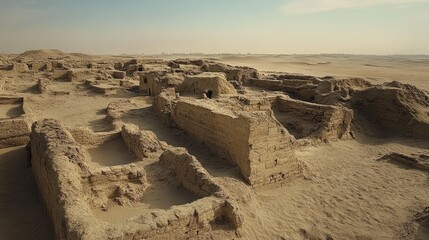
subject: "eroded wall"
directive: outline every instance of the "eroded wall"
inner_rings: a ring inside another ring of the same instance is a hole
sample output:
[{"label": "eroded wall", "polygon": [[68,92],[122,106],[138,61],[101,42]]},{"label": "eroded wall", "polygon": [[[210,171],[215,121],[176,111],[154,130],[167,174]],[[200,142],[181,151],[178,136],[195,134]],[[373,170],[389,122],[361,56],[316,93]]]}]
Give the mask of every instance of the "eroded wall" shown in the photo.
[{"label": "eroded wall", "polygon": [[[210,175],[202,170],[196,159],[186,153],[184,159],[174,148],[170,148],[170,154],[166,154],[163,161],[176,176],[179,184],[194,189],[206,190],[202,195],[207,196],[191,203],[178,206],[174,206],[169,209],[155,209],[146,214],[136,216],[116,224],[110,224],[97,219],[92,212],[92,205],[98,206],[107,197],[112,198],[123,197],[137,201],[133,197],[139,198],[138,194],[145,192],[129,191],[120,187],[116,190],[118,183],[127,182],[134,184],[145,184],[144,169],[133,165],[108,167],[98,169],[94,169],[86,163],[81,147],[61,123],[52,119],[35,122],[32,128],[31,139],[32,166],[36,181],[40,191],[41,197],[54,226],[56,239],[99,240],[110,239],[114,240],[125,239],[146,239],[150,238],[169,239],[180,237],[198,237],[199,232],[210,230],[211,224],[215,222],[218,217],[225,217],[231,220],[231,226],[236,229],[242,225],[242,216],[235,202],[225,194],[214,194],[227,192],[216,185]],[[93,200],[87,198],[97,197],[97,190],[102,194]],[[168,164],[172,161],[182,163],[178,165]],[[194,183],[206,183],[201,186],[193,186]],[[183,179],[183,174],[187,174],[188,180]],[[187,181],[192,178],[196,181]],[[125,183],[124,187],[131,186]],[[112,194],[103,195],[107,192]],[[176,168],[171,166],[181,166]]]},{"label": "eroded wall", "polygon": [[205,101],[189,101],[183,100],[176,103],[172,111],[172,117],[177,125],[188,133],[204,143],[207,147],[224,156],[239,166],[242,176],[253,186],[278,183],[292,179],[300,175],[298,162],[293,151],[295,139],[289,134],[287,130],[265,111],[235,112],[235,113],[224,108],[220,108],[211,102]]},{"label": "eroded wall", "polygon": [[0,97],[0,104],[15,103],[21,104],[22,108],[22,113],[20,116],[13,118],[0,118],[0,148],[4,148],[18,146],[27,144],[29,141],[30,130],[30,126],[32,121],[31,111],[26,104],[25,99],[21,97]]},{"label": "eroded wall", "polygon": [[285,96],[278,96],[273,103],[273,108],[279,112],[276,116],[281,123],[285,125],[294,128],[298,138],[313,138],[325,141],[341,139],[351,139],[351,132],[350,128],[353,117],[353,111],[345,107],[317,104],[296,100],[290,98]]}]

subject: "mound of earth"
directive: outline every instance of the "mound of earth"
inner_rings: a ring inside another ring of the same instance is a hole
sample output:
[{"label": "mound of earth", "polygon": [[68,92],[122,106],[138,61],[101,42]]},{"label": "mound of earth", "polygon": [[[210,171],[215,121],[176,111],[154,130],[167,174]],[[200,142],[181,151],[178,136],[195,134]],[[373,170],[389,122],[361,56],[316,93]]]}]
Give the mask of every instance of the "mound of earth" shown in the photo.
[{"label": "mound of earth", "polygon": [[72,56],[81,58],[88,57],[88,55],[83,54],[65,53],[59,50],[55,49],[40,49],[38,50],[32,50],[26,51],[23,53],[17,56],[17,59],[29,58],[34,59],[49,59],[47,58],[54,59],[63,58],[68,56]]},{"label": "mound of earth", "polygon": [[371,83],[362,78],[343,78],[325,77],[320,83],[319,82],[315,91],[314,101],[319,104],[336,105],[340,105],[350,100],[351,96],[354,92],[364,90],[373,86]]},{"label": "mound of earth", "polygon": [[353,108],[357,114],[361,115],[366,121],[374,126],[385,136],[402,136],[420,138],[429,138],[429,95],[428,93],[413,86],[396,82],[392,82],[355,92],[352,96],[351,100]]},{"label": "mound of earth", "polygon": [[373,86],[374,85],[367,81],[363,78],[339,78],[327,77],[322,79],[323,81],[320,82],[317,87],[318,92],[322,93],[328,93],[338,91],[343,91],[343,90],[352,92],[369,88]]}]

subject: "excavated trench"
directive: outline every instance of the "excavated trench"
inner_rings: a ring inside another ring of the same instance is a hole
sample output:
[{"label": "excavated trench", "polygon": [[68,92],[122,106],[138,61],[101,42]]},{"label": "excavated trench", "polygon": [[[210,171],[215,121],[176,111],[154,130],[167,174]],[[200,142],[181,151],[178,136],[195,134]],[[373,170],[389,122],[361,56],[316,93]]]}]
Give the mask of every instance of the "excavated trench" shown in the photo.
[{"label": "excavated trench", "polygon": [[22,113],[22,104],[16,103],[8,103],[6,104],[0,104],[0,119],[3,118],[12,118],[19,117]]},{"label": "excavated trench", "polygon": [[0,149],[0,239],[24,239],[45,240],[54,239],[53,231],[48,217],[45,212],[43,205],[39,198],[39,193],[31,168],[26,167],[27,157],[27,152],[24,146],[11,148]]}]

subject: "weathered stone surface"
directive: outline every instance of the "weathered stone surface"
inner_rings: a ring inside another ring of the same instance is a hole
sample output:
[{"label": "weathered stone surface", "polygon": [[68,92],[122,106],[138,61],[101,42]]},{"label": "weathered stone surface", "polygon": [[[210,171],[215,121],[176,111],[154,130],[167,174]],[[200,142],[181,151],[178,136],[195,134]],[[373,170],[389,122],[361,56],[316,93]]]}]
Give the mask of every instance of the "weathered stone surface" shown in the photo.
[{"label": "weathered stone surface", "polygon": [[155,109],[161,110],[160,114],[163,114],[165,118],[171,119],[178,127],[182,129],[190,135],[203,142],[207,147],[230,160],[233,163],[239,166],[242,176],[251,184],[255,186],[279,183],[293,179],[301,175],[297,160],[294,153],[295,138],[289,134],[287,130],[276,121],[268,111],[234,111],[218,106],[210,100],[199,100],[195,101],[183,100],[175,100],[171,97],[159,95],[154,102]]},{"label": "weathered stone surface", "polygon": [[[126,239],[169,238],[181,236],[196,236],[199,231],[210,231],[210,223],[221,217],[228,219],[232,228],[240,228],[243,222],[243,216],[234,200],[229,198],[222,189],[202,167],[194,157],[181,150],[172,147],[163,155],[161,165],[170,170],[177,178],[178,182],[191,191],[200,194],[202,198],[186,205],[174,206],[166,210],[153,210],[149,213],[130,218],[123,223],[111,224],[101,221],[93,215],[91,207],[105,207],[111,200],[117,204],[125,204],[137,201],[143,196],[145,187],[147,182],[145,170],[137,164],[99,168],[95,169],[87,164],[81,147],[61,123],[52,119],[46,119],[35,123],[32,128],[31,139],[32,162],[33,170],[44,203],[51,218],[57,239]],[[145,132],[138,133],[134,127],[128,126],[123,129],[127,142],[135,141],[136,145],[150,146],[146,143],[157,142],[155,136]],[[152,136],[149,138],[140,138],[143,136]]]},{"label": "weathered stone surface", "polygon": [[30,128],[32,120],[31,110],[28,107],[26,103],[24,98],[20,97],[14,97],[2,96],[0,99],[0,104],[12,103],[16,103],[21,104],[22,112],[19,116],[11,118],[0,118],[0,148],[4,148],[18,146],[27,144],[29,141]]}]

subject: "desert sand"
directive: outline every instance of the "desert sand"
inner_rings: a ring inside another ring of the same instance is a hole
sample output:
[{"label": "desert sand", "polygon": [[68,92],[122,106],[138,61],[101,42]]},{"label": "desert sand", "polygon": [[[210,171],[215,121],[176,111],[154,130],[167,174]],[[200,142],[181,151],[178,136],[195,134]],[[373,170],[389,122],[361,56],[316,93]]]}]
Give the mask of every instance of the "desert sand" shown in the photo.
[{"label": "desert sand", "polygon": [[[338,239],[429,239],[429,56],[289,55],[206,55],[98,56],[64,53],[58,50],[36,50],[18,54],[0,54],[0,110],[1,144],[0,155],[0,239]],[[26,123],[25,132],[18,129],[18,121]]]}]

